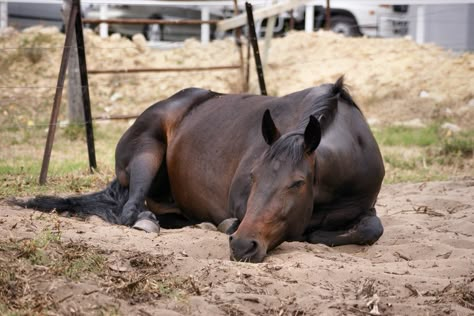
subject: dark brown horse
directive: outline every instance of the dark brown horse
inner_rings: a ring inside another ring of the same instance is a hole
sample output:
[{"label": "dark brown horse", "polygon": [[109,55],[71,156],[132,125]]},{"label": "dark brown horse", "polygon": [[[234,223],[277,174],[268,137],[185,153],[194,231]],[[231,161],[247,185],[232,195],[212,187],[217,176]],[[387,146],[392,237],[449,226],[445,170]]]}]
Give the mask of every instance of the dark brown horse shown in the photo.
[{"label": "dark brown horse", "polygon": [[123,135],[116,148],[116,179],[103,191],[87,195],[67,198],[40,197],[18,204],[45,211],[53,209],[74,212],[80,215],[98,215],[110,222],[131,226],[142,221],[159,221],[162,227],[173,228],[206,221],[222,226],[230,235],[230,253],[233,260],[261,262],[269,251],[284,241],[300,240],[334,246],[348,244],[372,244],[383,234],[383,227],[375,212],[374,206],[384,175],[383,161],[377,144],[361,112],[345,89],[341,78],[334,84],[328,84],[279,97],[238,94],[226,95],[195,88],[186,89],[148,108]]}]

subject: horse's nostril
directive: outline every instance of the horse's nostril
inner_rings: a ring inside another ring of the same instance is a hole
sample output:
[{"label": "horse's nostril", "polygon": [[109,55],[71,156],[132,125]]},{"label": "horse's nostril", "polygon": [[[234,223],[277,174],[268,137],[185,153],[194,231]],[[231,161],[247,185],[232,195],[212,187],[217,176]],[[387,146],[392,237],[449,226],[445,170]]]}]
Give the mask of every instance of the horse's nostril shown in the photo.
[{"label": "horse's nostril", "polygon": [[231,255],[232,259],[238,261],[253,261],[255,257],[260,255],[260,245],[258,240],[250,238],[244,238],[236,236],[229,236],[230,243]]},{"label": "horse's nostril", "polygon": [[250,250],[248,251],[251,252],[252,252],[256,250],[258,246],[258,242],[254,240],[251,241],[252,246]]}]

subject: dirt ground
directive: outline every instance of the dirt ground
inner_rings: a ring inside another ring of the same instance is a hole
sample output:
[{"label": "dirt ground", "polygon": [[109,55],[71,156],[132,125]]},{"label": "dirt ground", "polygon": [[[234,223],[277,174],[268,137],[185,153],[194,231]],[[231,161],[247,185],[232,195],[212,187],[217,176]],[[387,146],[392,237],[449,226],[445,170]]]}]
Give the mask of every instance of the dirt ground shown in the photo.
[{"label": "dirt ground", "polygon": [[[157,235],[105,223],[97,219],[82,220],[24,210],[7,205],[0,194],[0,315],[91,315],[300,315],[377,315],[377,310],[382,315],[474,315],[474,181],[472,170],[467,167],[460,174],[453,171],[453,176],[463,175],[451,181],[384,185],[376,207],[386,230],[381,239],[371,247],[347,246],[333,248],[296,242],[281,244],[260,264],[230,262],[227,236],[206,227],[192,227],[176,230],[163,230]],[[454,123],[462,130],[472,129],[474,118],[474,53],[456,54],[432,45],[418,45],[408,39],[347,38],[324,32],[309,34],[295,32],[273,41],[266,73],[269,94],[279,96],[315,85],[334,81],[344,73],[352,93],[373,126],[402,123],[415,126],[428,126],[434,122]],[[21,33],[11,30],[0,35],[0,132],[0,160],[9,156],[32,156],[21,140],[4,144],[5,134],[12,136],[30,128],[33,134],[45,134],[55,87],[64,37],[54,28],[34,28]],[[90,75],[90,87],[93,115],[138,114],[151,104],[189,86],[199,86],[221,92],[239,92],[242,86],[239,71],[230,71],[125,75]],[[139,36],[131,40],[115,35],[102,39],[90,31],[85,31],[88,69],[206,66],[236,64],[239,58],[233,40],[216,41],[204,47],[195,41],[187,41],[182,48],[171,51],[158,51],[147,48]],[[252,92],[257,92],[256,75],[252,69],[250,86]],[[60,120],[66,120],[66,94],[65,90]],[[401,147],[402,153],[412,153],[414,148]]]},{"label": "dirt ground", "polygon": [[31,239],[47,229],[60,231],[61,247],[77,249],[80,245],[106,255],[101,271],[81,275],[77,281],[52,272],[54,268],[30,263],[19,254],[13,258],[0,246],[0,276],[16,266],[28,278],[27,286],[23,286],[23,299],[39,300],[48,297],[50,314],[121,314],[150,315],[369,315],[371,309],[365,304],[376,295],[379,299],[377,306],[381,315],[474,315],[474,178],[459,181],[385,185],[376,207],[385,227],[384,236],[371,247],[345,246],[335,248],[298,242],[284,243],[275,250],[260,264],[229,262],[227,236],[212,230],[196,227],[174,230],[162,230],[160,235],[150,234],[119,226],[110,225],[98,220],[83,221],[4,206],[0,207],[0,240],[2,245]]}]

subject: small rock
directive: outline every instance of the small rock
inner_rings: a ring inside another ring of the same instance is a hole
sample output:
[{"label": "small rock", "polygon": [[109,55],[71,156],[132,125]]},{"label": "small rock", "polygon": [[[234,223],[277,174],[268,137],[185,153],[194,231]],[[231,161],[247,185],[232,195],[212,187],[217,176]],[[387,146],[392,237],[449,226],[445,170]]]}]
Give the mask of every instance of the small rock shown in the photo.
[{"label": "small rock", "polygon": [[114,93],[110,98],[110,101],[114,102],[122,98],[123,96],[123,95],[117,92],[118,93]]},{"label": "small rock", "polygon": [[442,124],[441,128],[444,129],[448,130],[454,133],[461,131],[461,128],[455,124],[446,122]]},{"label": "small rock", "polygon": [[424,98],[426,98],[430,96],[428,92],[424,90],[422,90],[419,95],[419,97]]}]

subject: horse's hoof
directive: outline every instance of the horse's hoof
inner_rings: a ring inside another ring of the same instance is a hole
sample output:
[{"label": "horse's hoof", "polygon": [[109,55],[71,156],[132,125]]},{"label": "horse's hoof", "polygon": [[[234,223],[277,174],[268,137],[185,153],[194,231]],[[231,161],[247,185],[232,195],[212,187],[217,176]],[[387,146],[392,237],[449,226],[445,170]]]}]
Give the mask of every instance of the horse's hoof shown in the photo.
[{"label": "horse's hoof", "polygon": [[239,221],[237,218],[228,218],[220,223],[217,227],[217,230],[223,233],[229,234],[229,235],[234,233],[237,229],[240,222]]},{"label": "horse's hoof", "polygon": [[157,235],[160,231],[160,226],[155,222],[148,219],[142,219],[137,221],[136,221],[132,228],[144,231],[150,233],[157,233]]}]

